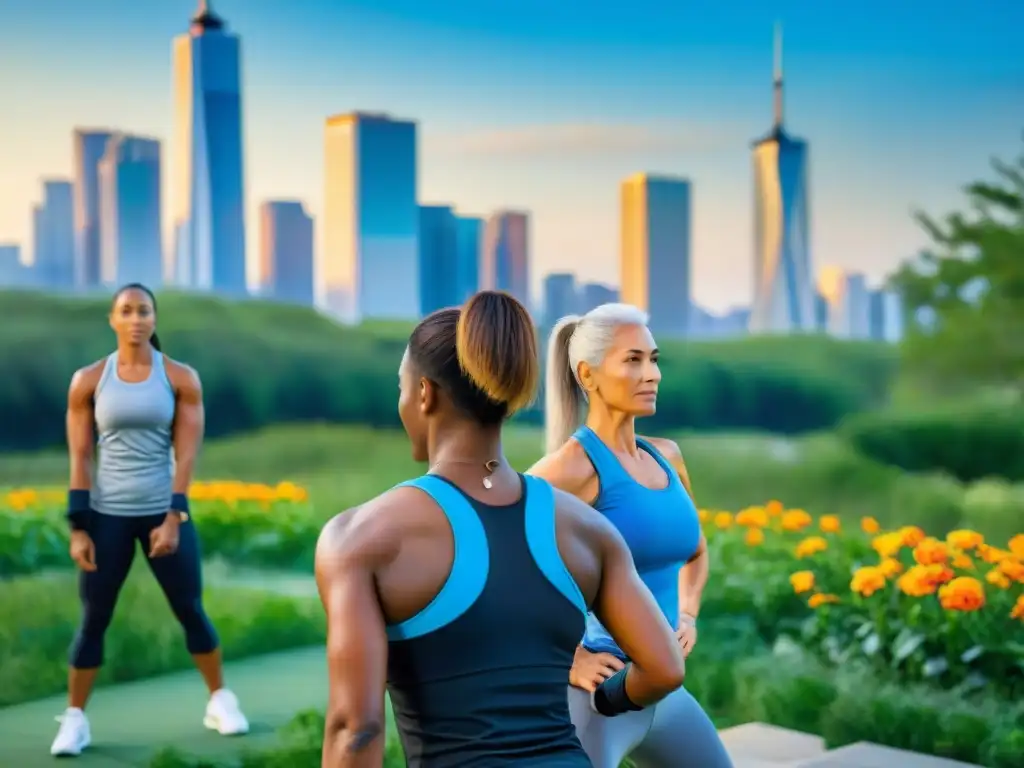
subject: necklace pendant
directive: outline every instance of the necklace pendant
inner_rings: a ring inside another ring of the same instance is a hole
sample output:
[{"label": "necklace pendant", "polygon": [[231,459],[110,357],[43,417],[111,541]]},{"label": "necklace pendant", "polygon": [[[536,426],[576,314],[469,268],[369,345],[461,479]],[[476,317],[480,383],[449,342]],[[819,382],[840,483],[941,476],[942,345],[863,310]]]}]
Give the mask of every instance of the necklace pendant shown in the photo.
[{"label": "necklace pendant", "polygon": [[491,489],[493,485],[492,481],[490,477],[485,477],[482,482],[485,489]]}]

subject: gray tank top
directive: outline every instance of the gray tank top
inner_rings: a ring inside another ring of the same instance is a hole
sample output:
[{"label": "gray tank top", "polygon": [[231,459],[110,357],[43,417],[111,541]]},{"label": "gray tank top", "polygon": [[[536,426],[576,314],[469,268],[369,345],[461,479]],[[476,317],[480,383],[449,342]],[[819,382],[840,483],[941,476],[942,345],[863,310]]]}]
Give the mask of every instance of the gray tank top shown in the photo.
[{"label": "gray tank top", "polygon": [[175,410],[175,396],[165,370],[163,354],[153,350],[151,374],[145,381],[134,383],[124,382],[118,375],[118,357],[116,351],[108,357],[94,396],[94,412],[98,438],[98,454],[91,496],[93,508],[100,513],[124,516],[137,516],[164,513],[170,506],[174,466],[171,433]]}]

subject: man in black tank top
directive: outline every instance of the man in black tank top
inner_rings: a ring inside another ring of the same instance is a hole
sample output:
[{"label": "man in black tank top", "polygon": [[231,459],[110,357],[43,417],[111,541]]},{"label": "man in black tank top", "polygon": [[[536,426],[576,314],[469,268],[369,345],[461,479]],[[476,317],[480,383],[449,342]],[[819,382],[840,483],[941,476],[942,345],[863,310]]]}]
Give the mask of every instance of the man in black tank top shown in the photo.
[{"label": "man in black tank top", "polygon": [[673,633],[638,577],[622,538],[599,514],[538,478],[518,476],[501,455],[500,430],[505,419],[532,399],[539,373],[532,321],[521,304],[506,294],[484,291],[462,308],[438,311],[417,325],[402,363],[399,411],[418,461],[430,460],[432,473],[403,484],[329,522],[317,543],[317,582],[327,614],[330,687],[323,756],[324,768],[382,766],[384,750],[384,688],[389,689],[406,759],[411,768],[485,768],[501,766],[589,767],[570,720],[566,692],[569,671],[590,605],[634,662],[594,699],[596,708],[610,715],[657,701],[682,684],[683,664]]}]

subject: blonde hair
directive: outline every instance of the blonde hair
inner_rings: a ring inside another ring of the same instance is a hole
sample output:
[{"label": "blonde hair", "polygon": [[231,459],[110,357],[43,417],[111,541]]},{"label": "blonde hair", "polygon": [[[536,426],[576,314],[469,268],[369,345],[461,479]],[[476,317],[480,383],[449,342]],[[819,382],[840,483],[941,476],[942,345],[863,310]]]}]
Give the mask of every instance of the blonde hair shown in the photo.
[{"label": "blonde hair", "polygon": [[546,451],[550,453],[560,448],[580,425],[582,408],[586,397],[578,378],[579,364],[584,362],[593,367],[600,365],[612,345],[616,331],[621,327],[634,325],[647,326],[648,314],[634,306],[620,303],[601,304],[581,317],[573,315],[564,317],[555,324],[548,341],[545,393],[545,433]]}]

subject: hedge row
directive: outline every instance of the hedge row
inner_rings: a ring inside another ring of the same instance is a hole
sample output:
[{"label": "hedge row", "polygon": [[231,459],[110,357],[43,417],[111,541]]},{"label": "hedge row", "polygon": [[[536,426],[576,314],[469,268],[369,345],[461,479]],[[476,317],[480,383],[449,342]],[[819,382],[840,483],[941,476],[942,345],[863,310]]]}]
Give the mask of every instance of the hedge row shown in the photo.
[{"label": "hedge row", "polygon": [[841,433],[858,450],[874,460],[912,472],[941,471],[967,483],[987,478],[999,477],[1015,482],[1024,481],[1024,407],[1012,404],[986,403],[953,403],[931,409],[899,411],[887,410],[850,416],[841,425]]},{"label": "hedge row", "polygon": [[[308,310],[254,301],[231,303],[212,298],[171,294],[159,296],[158,325],[165,352],[197,368],[204,382],[208,435],[222,435],[279,422],[316,420],[397,426],[395,377],[409,327],[368,325],[354,328],[340,326]],[[665,343],[662,357],[664,378],[655,428],[748,429],[793,433],[831,427],[844,416],[883,403],[896,369],[895,350],[882,345],[835,341],[823,337],[747,339],[713,343]],[[0,292],[0,308],[19,321],[0,326],[0,357],[4,362],[4,375],[0,380],[0,450],[24,450],[62,444],[66,393],[72,371],[111,352],[113,341],[105,319],[110,307],[103,300],[56,297],[32,293]],[[521,417],[537,423],[541,415],[534,409]]]}]

